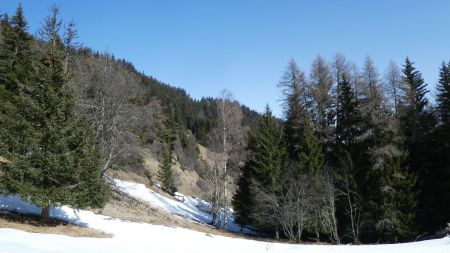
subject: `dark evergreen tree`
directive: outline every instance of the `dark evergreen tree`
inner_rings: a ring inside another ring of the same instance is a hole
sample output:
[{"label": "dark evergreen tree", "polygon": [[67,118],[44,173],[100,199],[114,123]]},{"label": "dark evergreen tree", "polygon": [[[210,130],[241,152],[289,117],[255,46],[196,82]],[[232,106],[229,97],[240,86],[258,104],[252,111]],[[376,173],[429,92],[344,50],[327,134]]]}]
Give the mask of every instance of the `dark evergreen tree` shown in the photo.
[{"label": "dark evergreen tree", "polygon": [[338,182],[337,186],[343,194],[339,195],[342,201],[338,202],[337,216],[339,221],[341,234],[351,232],[353,242],[359,242],[360,227],[361,221],[361,210],[359,189],[359,185],[357,179],[358,166],[361,159],[361,152],[358,140],[361,134],[361,127],[362,121],[360,113],[359,103],[349,80],[348,74],[343,73],[337,87],[336,116],[335,139],[336,151],[335,156],[332,161],[328,161],[335,170],[335,174]]},{"label": "dark evergreen tree", "polygon": [[406,96],[401,115],[401,124],[406,137],[406,145],[408,153],[407,163],[411,172],[417,175],[417,180],[415,188],[419,191],[418,203],[416,220],[418,228],[422,230],[424,226],[426,227],[429,219],[429,215],[426,210],[428,209],[427,202],[430,197],[428,194],[429,190],[426,188],[431,187],[430,180],[433,170],[430,161],[430,157],[434,157],[433,151],[432,134],[436,121],[432,114],[428,108],[428,104],[426,84],[423,79],[420,72],[416,70],[409,58],[406,58],[403,70],[403,81],[407,87]]},{"label": "dark evergreen tree", "polygon": [[450,60],[447,65],[444,61],[442,64],[439,75],[439,82],[437,86],[437,99],[436,97],[437,104],[436,108],[439,115],[439,121],[440,125],[447,129],[450,129]]},{"label": "dark evergreen tree", "polygon": [[248,149],[248,157],[238,182],[238,188],[233,200],[233,205],[235,209],[235,214],[240,225],[252,224],[268,228],[273,221],[261,220],[258,213],[265,211],[256,209],[258,199],[255,198],[257,191],[263,191],[270,194],[278,186],[281,173],[285,166],[287,155],[284,146],[283,137],[276,120],[273,116],[270,109],[267,105],[265,111],[258,123],[257,128],[252,130],[249,137]]},{"label": "dark evergreen tree", "polygon": [[33,134],[35,142],[29,143],[27,155],[12,153],[10,162],[0,168],[2,175],[0,183],[2,192],[16,194],[28,201],[42,208],[42,217],[47,217],[49,213],[49,208],[60,205],[70,205],[76,207],[100,207],[105,203],[107,195],[107,189],[100,175],[100,155],[93,142],[93,137],[89,128],[81,121],[76,118],[74,112],[74,99],[71,91],[67,86],[63,67],[64,57],[63,48],[59,34],[60,22],[57,16],[59,11],[53,7],[51,16],[46,19],[43,31],[44,50],[39,57],[37,79],[37,84],[29,89],[36,105],[31,123],[33,129],[23,129],[24,132]]},{"label": "dark evergreen tree", "polygon": [[160,179],[162,189],[173,196],[177,190],[175,183],[173,171],[173,164],[174,166],[171,144],[167,143],[162,156],[162,160],[163,159],[159,166],[158,177],[159,181]]},{"label": "dark evergreen tree", "polygon": [[407,156],[407,152],[404,148],[404,138],[395,121],[391,122],[385,122],[377,124],[375,133],[376,137],[375,142],[369,148],[367,164],[367,169],[364,181],[359,182],[362,196],[365,202],[364,206],[366,221],[366,236],[370,241],[379,240],[386,242],[394,242],[411,238],[415,231],[414,229],[415,210],[417,205],[417,194],[414,188],[416,180],[415,174],[411,173],[408,169],[406,161]]},{"label": "dark evergreen tree", "polygon": [[401,118],[404,131],[406,135],[406,142],[409,152],[408,158],[410,169],[415,172],[420,172],[423,168],[423,166],[427,159],[424,155],[423,151],[427,135],[429,134],[433,126],[434,121],[431,114],[427,111],[428,100],[425,95],[429,92],[426,88],[427,85],[423,79],[420,72],[416,70],[409,58],[406,58],[404,67],[402,71],[403,73],[403,81],[408,88],[407,89],[405,102]]},{"label": "dark evergreen tree", "polygon": [[318,179],[318,178],[322,170],[325,163],[322,147],[319,142],[318,138],[315,134],[313,128],[312,122],[307,117],[304,127],[303,134],[303,138],[304,144],[299,156],[299,167],[304,173],[314,176],[312,177]]},{"label": "dark evergreen tree", "polygon": [[343,74],[342,81],[338,84],[337,91],[337,103],[335,139],[339,150],[344,151],[356,151],[357,138],[361,133],[360,127],[361,123],[361,118],[359,110],[359,104],[347,76]]},{"label": "dark evergreen tree", "polygon": [[242,172],[237,182],[237,188],[235,193],[233,197],[232,204],[234,212],[235,222],[241,225],[241,231],[245,225],[255,224],[253,219],[254,208],[255,206],[254,193],[251,188],[252,188],[252,181],[253,175],[250,167],[247,164],[241,168]]},{"label": "dark evergreen tree", "polygon": [[5,156],[14,153],[18,155],[26,155],[29,151],[28,147],[32,145],[35,133],[32,129],[31,123],[36,115],[33,111],[37,108],[33,100],[32,93],[35,75],[32,65],[32,56],[30,48],[32,40],[31,36],[27,32],[27,23],[24,17],[20,3],[15,14],[11,19],[5,14],[0,22],[3,38],[0,48],[0,93],[2,96],[0,114],[1,121],[0,126],[0,147],[3,151]]},{"label": "dark evergreen tree", "polygon": [[430,148],[432,152],[428,158],[429,162],[427,173],[425,174],[422,189],[420,209],[420,214],[423,221],[419,224],[422,232],[434,232],[442,229],[450,219],[450,215],[448,211],[450,208],[450,197],[448,193],[450,190],[450,64],[443,63],[440,69],[439,78],[439,82],[437,86],[437,96],[436,100],[437,104],[436,108],[439,119],[438,124],[430,138],[431,143]]}]

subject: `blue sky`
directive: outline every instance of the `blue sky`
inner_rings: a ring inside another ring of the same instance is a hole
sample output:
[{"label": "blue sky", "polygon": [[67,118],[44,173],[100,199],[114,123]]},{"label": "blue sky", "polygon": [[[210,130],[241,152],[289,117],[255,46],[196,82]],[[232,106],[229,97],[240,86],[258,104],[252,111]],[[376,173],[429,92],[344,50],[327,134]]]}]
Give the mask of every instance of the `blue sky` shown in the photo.
[{"label": "blue sky", "polygon": [[[280,115],[279,103],[280,93],[276,86],[290,57],[294,57],[304,71],[308,72],[312,61],[318,53],[329,60],[338,51],[360,66],[366,54],[371,56],[382,74],[391,58],[401,65],[407,55],[413,60],[433,92],[441,62],[450,60],[450,1],[386,0],[371,1],[351,0],[293,1],[197,0],[123,1],[105,0],[38,0],[22,0],[32,34],[40,26],[50,7],[54,3],[61,8],[62,18],[66,21],[74,19],[79,31],[79,41],[95,50],[111,52],[117,57],[130,61],[141,71],[169,84],[184,88],[192,97],[215,96],[224,88],[230,89],[238,100],[256,110],[262,111],[267,102]],[[0,11],[13,13],[19,1],[11,0],[1,0]]]}]

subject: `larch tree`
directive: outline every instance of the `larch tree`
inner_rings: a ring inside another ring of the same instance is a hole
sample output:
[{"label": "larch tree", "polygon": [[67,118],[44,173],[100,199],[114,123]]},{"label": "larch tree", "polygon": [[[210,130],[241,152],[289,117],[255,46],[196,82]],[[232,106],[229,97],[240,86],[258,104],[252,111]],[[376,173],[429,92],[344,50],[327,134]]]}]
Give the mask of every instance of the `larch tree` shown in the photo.
[{"label": "larch tree", "polygon": [[388,66],[384,75],[384,86],[390,102],[391,102],[395,118],[398,118],[400,109],[401,102],[404,98],[404,94],[405,88],[403,87],[404,83],[402,81],[401,74],[401,70],[395,62],[391,60],[388,65]]},{"label": "larch tree", "polygon": [[334,97],[334,92],[333,81],[331,71],[327,63],[321,56],[317,56],[312,65],[310,76],[310,88],[313,99],[313,119],[316,126],[316,130],[319,135],[320,142],[324,148],[324,153],[331,152],[331,143],[329,143],[332,138],[333,127],[335,118]]},{"label": "larch tree", "polygon": [[278,85],[282,92],[283,98],[284,118],[285,116],[284,131],[285,140],[290,159],[294,161],[298,161],[298,157],[303,144],[302,133],[304,126],[306,116],[307,118],[308,111],[311,107],[311,100],[308,91],[308,86],[303,72],[298,67],[294,59],[291,59],[288,64],[287,68]]}]

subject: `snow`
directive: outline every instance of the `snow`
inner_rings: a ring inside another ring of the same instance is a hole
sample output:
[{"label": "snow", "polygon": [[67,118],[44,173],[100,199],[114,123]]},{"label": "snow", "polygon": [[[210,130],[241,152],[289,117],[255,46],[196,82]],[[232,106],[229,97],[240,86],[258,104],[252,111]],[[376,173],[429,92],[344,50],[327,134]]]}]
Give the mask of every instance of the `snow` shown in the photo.
[{"label": "snow", "polygon": [[[78,210],[65,206],[52,209],[50,215],[113,234],[113,238],[78,238],[61,235],[31,233],[13,229],[0,228],[0,253],[32,253],[65,252],[69,253],[76,252],[93,252],[97,253],[104,252],[112,253],[119,252],[156,252],[160,253],[169,252],[213,252],[217,253],[244,252],[302,252],[323,253],[327,252],[340,253],[354,252],[375,253],[388,253],[392,252],[407,253],[431,252],[436,253],[450,252],[450,237],[420,242],[400,244],[351,246],[347,245],[301,245],[263,242],[259,241],[226,237],[207,234],[182,228],[123,221],[84,210]],[[180,195],[176,198],[185,199],[181,202],[166,198],[147,188],[143,185],[124,181],[114,180],[120,189],[147,202],[152,205],[159,207],[191,220],[203,223],[209,220],[209,215],[205,210],[206,202],[188,196]],[[15,196],[0,196],[0,209],[35,214],[40,213],[40,209],[27,204]]]},{"label": "snow", "polygon": [[[211,206],[211,204],[201,199],[188,196],[179,193],[175,193],[175,198],[179,200],[177,201],[165,197],[148,188],[142,184],[132,182],[128,182],[117,179],[113,180],[118,189],[136,198],[149,203],[152,205],[187,219],[189,219],[202,224],[209,224],[213,218],[209,211]],[[254,232],[251,229],[245,228],[241,231],[240,225],[236,224],[232,215],[232,209],[230,209],[228,219],[229,223],[228,226],[228,230],[234,232],[239,233],[250,234]],[[221,212],[221,218],[223,221],[223,212]]]}]

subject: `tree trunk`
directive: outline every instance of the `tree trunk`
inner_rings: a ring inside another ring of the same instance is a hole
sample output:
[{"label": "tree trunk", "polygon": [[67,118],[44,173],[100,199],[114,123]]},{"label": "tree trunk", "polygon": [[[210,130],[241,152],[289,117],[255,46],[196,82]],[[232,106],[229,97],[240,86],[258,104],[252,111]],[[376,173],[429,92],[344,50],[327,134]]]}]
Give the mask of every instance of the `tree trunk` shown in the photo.
[{"label": "tree trunk", "polygon": [[297,243],[300,243],[301,242],[302,230],[302,226],[300,222],[298,222],[297,225]]},{"label": "tree trunk", "polygon": [[[223,129],[223,145],[225,158],[224,159],[224,205],[224,230],[227,230],[228,222],[228,208],[227,189],[227,167],[228,155],[226,147],[227,142],[227,131],[225,127]],[[225,125],[225,118],[224,120],[224,127]]]},{"label": "tree trunk", "polygon": [[50,208],[48,207],[43,207],[41,211],[41,219],[48,219],[49,217],[50,212]]}]

